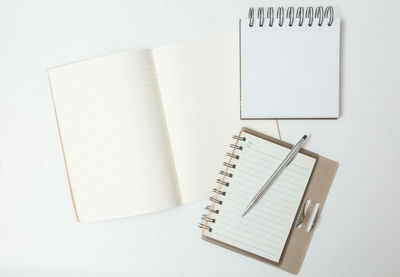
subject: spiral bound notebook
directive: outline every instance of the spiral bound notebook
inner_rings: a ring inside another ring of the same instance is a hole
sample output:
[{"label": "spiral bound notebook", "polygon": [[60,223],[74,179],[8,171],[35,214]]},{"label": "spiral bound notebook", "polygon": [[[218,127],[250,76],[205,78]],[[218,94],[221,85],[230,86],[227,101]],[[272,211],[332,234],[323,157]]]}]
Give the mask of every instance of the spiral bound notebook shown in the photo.
[{"label": "spiral bound notebook", "polygon": [[339,118],[339,68],[340,46],[340,19],[334,16],[334,8],[312,7],[286,8],[260,7],[249,9],[249,18],[240,21],[241,65],[241,119],[252,119],[275,118],[283,119],[292,118]]},{"label": "spiral bound notebook", "polygon": [[[215,169],[223,155],[220,150],[230,142],[229,137],[232,131],[241,127],[239,116],[239,34],[228,34],[217,37],[173,44],[150,50],[133,50],[87,60],[50,69],[49,76],[56,115],[67,172],[67,176],[77,219],[81,222],[92,222],[156,211],[187,202],[206,199],[215,177]],[[248,122],[253,127],[278,137],[276,121]]]},{"label": "spiral bound notebook", "polygon": [[246,215],[242,217],[243,212],[251,199],[274,171],[290,150],[290,145],[247,128],[243,128],[240,134],[234,137],[233,150],[227,153],[228,161],[224,162],[224,169],[220,171],[221,178],[217,180],[218,187],[213,190],[214,195],[210,197],[211,205],[206,207],[207,213],[203,214],[200,226],[203,230],[203,239],[252,257],[272,264],[295,274],[299,271],[314,230],[315,219],[320,214],[328,192],[336,172],[338,164],[308,151],[302,150],[263,196]]}]

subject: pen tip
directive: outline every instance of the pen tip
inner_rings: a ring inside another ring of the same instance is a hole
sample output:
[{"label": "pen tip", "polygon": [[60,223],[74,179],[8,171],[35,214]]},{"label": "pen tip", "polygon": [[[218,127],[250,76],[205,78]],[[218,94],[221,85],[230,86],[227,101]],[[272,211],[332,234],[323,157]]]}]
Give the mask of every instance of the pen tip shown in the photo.
[{"label": "pen tip", "polygon": [[306,139],[307,137],[307,135],[305,135],[304,134],[303,139]]}]

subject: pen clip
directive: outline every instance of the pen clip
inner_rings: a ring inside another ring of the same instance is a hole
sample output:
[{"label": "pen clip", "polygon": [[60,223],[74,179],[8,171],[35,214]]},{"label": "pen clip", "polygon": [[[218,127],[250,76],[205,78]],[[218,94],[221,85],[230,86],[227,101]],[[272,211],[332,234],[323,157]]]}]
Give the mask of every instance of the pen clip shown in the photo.
[{"label": "pen clip", "polygon": [[293,160],[296,156],[299,151],[300,151],[307,139],[307,135],[304,135],[300,141],[295,145],[293,146],[292,150],[296,149],[296,151],[290,158],[287,163],[285,167],[287,167]]}]

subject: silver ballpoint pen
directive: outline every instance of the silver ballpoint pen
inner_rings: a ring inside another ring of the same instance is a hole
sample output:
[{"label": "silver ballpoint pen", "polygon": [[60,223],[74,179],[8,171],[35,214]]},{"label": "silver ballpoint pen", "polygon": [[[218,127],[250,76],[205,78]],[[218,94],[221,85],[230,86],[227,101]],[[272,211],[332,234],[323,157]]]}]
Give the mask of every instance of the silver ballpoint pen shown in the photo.
[{"label": "silver ballpoint pen", "polygon": [[254,197],[244,211],[242,215],[242,218],[258,200],[265,191],[269,189],[274,182],[279,176],[283,171],[290,163],[294,158],[298,152],[299,152],[307,138],[307,137],[305,134],[296,145],[295,144],[289,153],[270,177]]}]

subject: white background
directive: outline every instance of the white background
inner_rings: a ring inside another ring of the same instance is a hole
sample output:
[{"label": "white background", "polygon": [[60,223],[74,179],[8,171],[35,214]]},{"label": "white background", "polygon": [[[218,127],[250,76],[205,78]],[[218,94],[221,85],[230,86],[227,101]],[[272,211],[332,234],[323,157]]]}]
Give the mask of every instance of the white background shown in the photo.
[{"label": "white background", "polygon": [[[47,68],[83,59],[135,48],[150,48],[173,42],[229,32],[238,30],[237,18],[247,15],[247,10],[252,1],[205,0],[113,1],[22,1],[0,0],[0,276],[206,276],[291,276],[283,271],[200,240],[200,230],[196,227],[206,201],[182,206],[158,213],[87,225],[76,223],[69,193],[66,176],[47,79]],[[399,106],[400,98],[399,72],[400,62],[400,1],[354,1],[329,1],[342,19],[341,94],[341,117],[337,120],[297,120],[280,122],[283,138],[293,143],[305,132],[311,133],[308,148],[339,162],[340,166],[301,271],[300,276],[398,276],[400,272],[399,206],[400,192],[400,150]],[[265,5],[301,6],[324,4],[326,1],[267,1]]]}]

